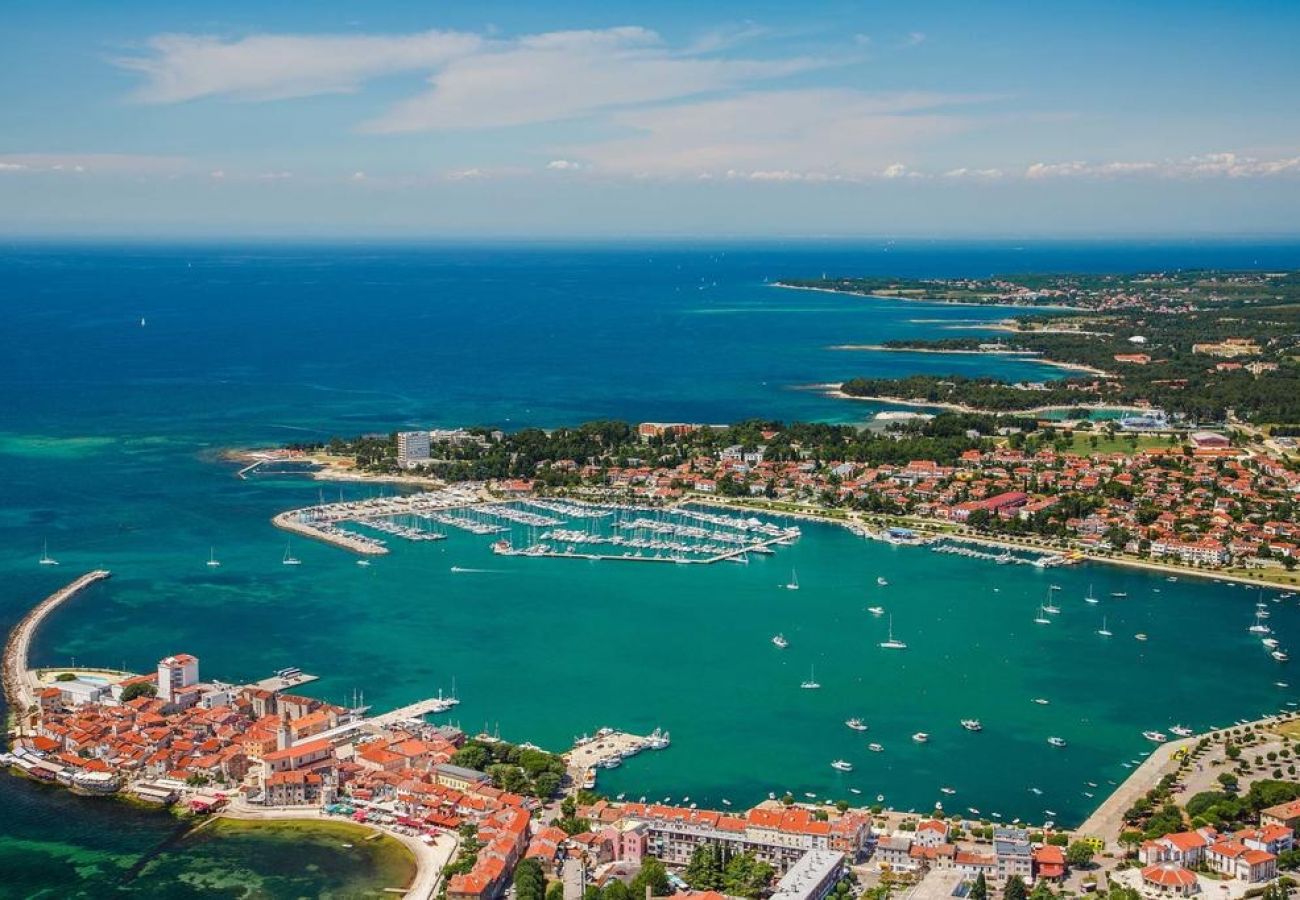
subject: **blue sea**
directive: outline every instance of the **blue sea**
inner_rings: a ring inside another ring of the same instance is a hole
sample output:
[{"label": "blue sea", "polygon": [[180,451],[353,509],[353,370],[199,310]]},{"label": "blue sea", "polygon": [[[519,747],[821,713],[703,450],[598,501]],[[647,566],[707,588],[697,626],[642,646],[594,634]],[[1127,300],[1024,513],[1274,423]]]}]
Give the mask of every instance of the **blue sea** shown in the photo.
[{"label": "blue sea", "polygon": [[[358,689],[380,709],[458,686],[460,725],[558,749],[599,726],[672,730],[672,750],[635,759],[601,779],[608,792],[743,806],[779,789],[851,800],[850,787],[905,808],[929,809],[948,786],[947,807],[1078,823],[1147,748],[1142,729],[1223,724],[1294,700],[1285,678],[1245,631],[1255,592],[1098,566],[1051,573],[865,543],[836,527],[806,525],[801,542],[751,566],[679,567],[493,558],[484,539],[461,533],[436,544],[402,545],[366,570],[332,547],[294,543],[302,567],[280,566],[284,543],[269,517],[320,496],[320,483],[287,475],[238,480],[222,449],[421,426],[559,426],[601,418],[722,423],[750,417],[862,423],[882,407],[828,397],[812,386],[851,377],[933,372],[1046,380],[1061,371],[1004,357],[895,355],[832,348],[899,338],[978,334],[1004,311],[775,289],[772,280],[822,275],[978,276],[1006,272],[1300,267],[1297,243],[766,243],[762,244],[98,245],[8,244],[0,257],[0,627],[82,570],[105,565],[115,576],[52,615],[34,643],[35,664],[147,668],[168,652],[195,652],[206,676],[249,680],[289,664],[323,676],[308,692],[341,702]],[[147,869],[167,853],[174,822],[0,775],[0,897],[166,894]],[[1061,619],[1046,631],[1030,622],[1049,579],[1061,585]],[[864,609],[885,604],[910,650],[881,657],[882,624]],[[1300,608],[1276,603],[1272,623],[1284,641],[1300,635]],[[1096,610],[1080,602],[1089,588],[1129,594]],[[1117,638],[1102,644],[1095,634],[1103,612]],[[980,716],[986,731],[969,735],[957,720]],[[813,665],[823,690],[798,690]],[[851,715],[869,722],[866,736],[843,727]],[[59,568],[35,564],[46,540]],[[344,485],[345,497],[369,496],[377,487]],[[828,768],[835,757],[855,762],[851,775]],[[797,566],[802,590],[778,590]],[[769,644],[776,630],[792,640],[784,653]],[[1070,740],[1065,752],[1045,745],[1051,733]],[[934,736],[925,746],[907,739],[921,729]],[[213,546],[224,566],[203,566]]]}]

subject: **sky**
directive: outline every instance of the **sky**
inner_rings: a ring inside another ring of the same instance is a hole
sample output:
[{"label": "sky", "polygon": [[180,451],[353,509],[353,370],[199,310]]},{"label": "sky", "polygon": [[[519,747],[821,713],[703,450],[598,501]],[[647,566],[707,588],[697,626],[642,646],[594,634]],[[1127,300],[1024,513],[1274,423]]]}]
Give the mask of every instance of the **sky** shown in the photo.
[{"label": "sky", "polygon": [[11,236],[321,236],[392,237],[847,236],[1026,236],[1300,235],[1300,2],[1137,0],[738,2],[514,2],[446,0],[294,3],[11,0],[0,14],[0,234]]}]

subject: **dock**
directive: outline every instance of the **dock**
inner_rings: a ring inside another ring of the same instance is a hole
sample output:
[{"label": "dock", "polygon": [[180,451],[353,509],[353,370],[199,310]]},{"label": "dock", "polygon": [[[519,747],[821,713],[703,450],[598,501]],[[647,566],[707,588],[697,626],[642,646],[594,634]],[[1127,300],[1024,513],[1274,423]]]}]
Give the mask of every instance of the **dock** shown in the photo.
[{"label": "dock", "polygon": [[319,680],[319,676],[305,673],[284,676],[276,675],[255,682],[254,686],[259,689],[279,693]]},{"label": "dock", "polygon": [[566,763],[571,780],[578,786],[594,786],[596,773],[601,769],[618,767],[622,761],[647,750],[666,750],[670,744],[669,734],[656,729],[651,735],[642,736],[609,728],[600,728],[593,737],[584,736],[576,740],[573,748],[562,755]]},{"label": "dock", "polygon": [[420,720],[423,716],[447,711],[460,703],[455,697],[446,698],[441,695],[424,699],[373,717],[360,717],[322,732],[301,738],[294,742],[294,746],[320,740],[335,741],[346,737],[358,731],[367,730],[379,731],[412,720]]},{"label": "dock", "polygon": [[722,551],[711,556],[698,558],[659,553],[649,556],[626,552],[621,554],[592,552],[581,552],[574,549],[554,550],[543,544],[518,549],[498,543],[492,550],[499,555],[538,558],[554,558],[655,563],[668,563],[686,565],[708,565],[729,560],[747,564],[749,552],[761,553],[770,552],[773,545],[788,544],[798,533],[792,532],[777,535]]},{"label": "dock", "polygon": [[11,630],[3,651],[3,686],[7,707],[15,717],[19,717],[38,701],[28,675],[28,657],[32,638],[47,615],[65,602],[91,585],[111,577],[110,570],[99,569],[84,574],[38,603]]}]

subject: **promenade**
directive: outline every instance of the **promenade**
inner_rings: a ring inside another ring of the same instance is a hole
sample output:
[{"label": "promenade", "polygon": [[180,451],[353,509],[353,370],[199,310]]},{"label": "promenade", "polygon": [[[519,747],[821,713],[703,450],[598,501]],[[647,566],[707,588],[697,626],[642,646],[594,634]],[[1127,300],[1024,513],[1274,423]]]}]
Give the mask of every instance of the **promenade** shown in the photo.
[{"label": "promenade", "polygon": [[109,570],[94,570],[83,575],[44,599],[29,611],[11,630],[3,651],[3,687],[6,703],[12,715],[18,717],[37,702],[36,694],[28,675],[28,657],[32,638],[46,616],[60,605],[92,584],[112,577]]},{"label": "promenade", "polygon": [[[452,834],[442,834],[431,845],[407,834],[368,824],[360,827],[367,827],[400,841],[414,856],[417,869],[415,878],[402,895],[405,900],[431,900],[438,890],[443,869],[454,857],[460,841]],[[218,816],[234,819],[260,821],[291,820],[340,821],[325,814],[318,808],[309,807],[299,808],[272,807],[268,808],[247,805],[234,801]]]}]

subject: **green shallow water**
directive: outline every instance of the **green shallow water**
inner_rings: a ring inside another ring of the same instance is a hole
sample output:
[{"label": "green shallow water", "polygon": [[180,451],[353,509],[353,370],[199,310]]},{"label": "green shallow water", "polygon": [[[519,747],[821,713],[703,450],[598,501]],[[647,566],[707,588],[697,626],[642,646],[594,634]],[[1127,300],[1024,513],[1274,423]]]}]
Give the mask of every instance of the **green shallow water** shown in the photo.
[{"label": "green shallow water", "polygon": [[166,814],[121,802],[76,796],[65,790],[4,775],[5,822],[8,829],[24,828],[28,836],[10,836],[0,842],[0,898],[68,898],[141,897],[175,899],[218,897],[245,900],[289,900],[301,897],[363,898],[384,896],[383,887],[404,887],[414,875],[414,861],[408,851],[392,838],[367,842],[368,830],[340,822],[240,822],[221,820],[191,832],[190,825]]}]

